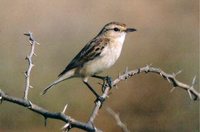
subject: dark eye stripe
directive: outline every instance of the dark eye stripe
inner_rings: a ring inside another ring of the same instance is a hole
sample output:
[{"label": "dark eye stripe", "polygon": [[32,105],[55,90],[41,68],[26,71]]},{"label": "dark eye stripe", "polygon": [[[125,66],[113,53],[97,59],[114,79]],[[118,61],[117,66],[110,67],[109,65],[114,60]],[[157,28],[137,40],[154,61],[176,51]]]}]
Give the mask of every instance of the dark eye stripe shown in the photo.
[{"label": "dark eye stripe", "polygon": [[120,30],[121,29],[114,27],[116,28],[113,28],[105,29],[105,32],[112,30],[116,31],[114,32],[119,32]]},{"label": "dark eye stripe", "polygon": [[117,32],[121,30],[120,29],[116,27],[113,29],[113,30]]}]

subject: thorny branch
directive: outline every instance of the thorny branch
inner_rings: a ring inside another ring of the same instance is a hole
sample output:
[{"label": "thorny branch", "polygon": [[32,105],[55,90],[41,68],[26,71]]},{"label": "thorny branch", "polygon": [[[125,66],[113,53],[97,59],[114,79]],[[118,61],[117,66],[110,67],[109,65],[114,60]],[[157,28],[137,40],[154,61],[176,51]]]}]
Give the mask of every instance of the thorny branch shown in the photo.
[{"label": "thorny branch", "polygon": [[34,54],[35,46],[36,44],[40,44],[39,43],[35,41],[31,32],[27,32],[29,33],[25,33],[23,34],[29,37],[29,42],[31,46],[31,50],[29,55],[25,58],[28,62],[28,68],[26,72],[25,70],[25,83],[24,98],[26,100],[28,100],[28,96],[29,88],[33,88],[30,84],[30,77],[31,71],[34,65],[33,66],[32,60],[32,56],[34,55],[36,56],[35,52]]},{"label": "thorny branch", "polygon": [[24,99],[18,98],[11,96],[8,95],[1,90],[0,91],[0,97],[1,101],[6,101],[17,104],[18,105],[25,107],[32,111],[41,115],[44,117],[45,121],[45,123],[48,118],[64,121],[62,122],[64,122],[69,125],[67,129],[74,128],[74,127],[79,128],[86,131],[94,132],[94,128],[91,126],[90,126],[86,123],[81,122],[74,119],[69,116],[66,115],[62,112],[50,112],[46,109],[39,106],[31,102]]},{"label": "thorny branch", "polygon": [[112,82],[114,87],[115,85],[116,87],[116,84],[122,80],[125,80],[135,75],[142,73],[154,73],[158,74],[165,79],[171,84],[172,84],[172,90],[174,90],[174,89],[179,87],[180,88],[186,90],[188,92],[189,96],[192,100],[195,100],[200,99],[200,94],[194,87],[194,85],[196,81],[196,76],[194,77],[192,82],[191,85],[186,84],[176,79],[176,76],[182,72],[180,71],[176,73],[170,74],[169,74],[165,72],[159,68],[153,67],[150,65],[145,65],[147,66],[143,67],[130,71],[129,71],[127,67],[126,70],[124,73],[125,74],[119,75],[119,77]]},{"label": "thorny branch", "polygon": [[109,114],[114,118],[117,124],[122,130],[124,132],[130,132],[127,127],[121,120],[119,116],[120,115],[115,112],[109,107],[106,108],[106,109]]},{"label": "thorny branch", "polygon": [[[154,73],[158,74],[168,81],[173,87],[173,89],[177,87],[181,88],[187,91],[189,95],[190,98],[195,101],[195,100],[200,99],[200,93],[194,89],[194,87],[196,76],[194,78],[191,86],[181,82],[180,81],[176,79],[176,75],[180,74],[180,71],[175,74],[176,73],[170,74],[169,74],[165,72],[158,68],[152,67],[151,65],[147,65],[147,66],[133,70],[129,71],[127,67],[124,73],[124,74],[119,75],[118,78],[117,78],[112,82],[112,86],[117,86],[118,83],[123,80],[127,80],[129,78],[133,76],[144,72],[145,73]],[[101,106],[102,105],[100,101],[98,101],[96,102],[91,115],[90,116],[88,123],[91,124],[93,124],[94,120],[96,117]],[[104,91],[102,96],[100,96],[104,99],[106,99],[108,97],[110,88],[107,86]]]},{"label": "thorny branch", "polygon": [[[30,82],[30,73],[33,66],[32,60],[32,56],[36,54],[34,52],[35,44],[38,44],[34,39],[31,32],[28,33],[23,35],[29,36],[29,41],[31,45],[31,50],[29,55],[26,59],[28,60],[29,65],[28,69],[25,73],[26,81],[24,93],[24,97],[23,99],[14,97],[9,95],[5,93],[0,89],[0,103],[2,103],[2,101],[5,101],[17,104],[18,105],[28,108],[30,110],[43,116],[45,120],[45,125],[48,118],[53,119],[60,120],[66,123],[63,128],[64,131],[68,131],[72,128],[77,128],[90,132],[101,132],[101,130],[97,129],[94,124],[94,121],[97,115],[99,110],[103,104],[102,105],[100,101],[96,101],[95,105],[87,123],[81,122],[76,120],[65,114],[66,108],[67,110],[67,104],[64,108],[62,112],[51,112],[46,109],[39,106],[35,104],[28,100],[28,96],[29,88],[31,87]],[[186,85],[188,84],[183,83],[176,79],[176,75],[177,75],[181,72],[179,72],[175,74],[169,74],[165,72],[158,68],[153,67],[149,65],[147,65],[147,66],[133,70],[129,71],[127,67],[125,71],[125,72],[117,78],[112,82],[112,86],[116,86],[120,81],[125,80],[135,75],[142,73],[154,73],[158,74],[169,82],[173,87],[173,89],[178,87],[183,89],[187,91],[189,95],[189,96],[192,100],[196,100],[200,98],[200,93],[194,89],[194,86],[196,78],[195,76],[194,78],[191,85]],[[110,90],[110,86],[106,86],[101,97],[106,100],[108,96]]]}]

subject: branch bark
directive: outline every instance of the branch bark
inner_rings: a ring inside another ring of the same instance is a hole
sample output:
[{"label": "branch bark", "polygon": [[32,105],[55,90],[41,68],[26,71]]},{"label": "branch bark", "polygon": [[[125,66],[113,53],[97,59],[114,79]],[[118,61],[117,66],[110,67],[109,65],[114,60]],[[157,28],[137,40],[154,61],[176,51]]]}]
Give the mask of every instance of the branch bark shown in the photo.
[{"label": "branch bark", "polygon": [[67,115],[66,115],[62,112],[50,112],[46,109],[39,106],[27,100],[10,96],[6,94],[1,90],[0,91],[0,96],[1,102],[4,101],[10,102],[24,107],[27,108],[32,111],[43,116],[45,120],[45,123],[48,118],[59,120],[60,120],[68,124],[69,124],[68,129],[74,128],[79,128],[86,131],[95,132],[95,131],[94,127],[89,125],[86,123],[81,122],[74,119]]},{"label": "branch bark", "polygon": [[28,99],[29,88],[33,88],[32,87],[30,84],[30,77],[31,71],[34,65],[33,66],[32,60],[32,56],[37,54],[34,53],[35,47],[36,46],[34,45],[39,44],[33,37],[32,33],[30,32],[27,33],[24,33],[24,35],[29,37],[29,42],[31,46],[30,54],[25,58],[28,62],[28,68],[26,72],[25,70],[25,83],[24,98],[25,100],[29,100]]},{"label": "branch bark", "polygon": [[119,77],[113,81],[113,86],[114,86],[119,82],[122,80],[125,80],[135,75],[142,73],[154,73],[159,75],[169,82],[171,85],[172,83],[172,90],[174,90],[174,89],[179,87],[180,88],[186,90],[188,93],[190,98],[195,101],[195,100],[200,99],[200,94],[194,87],[195,82],[196,80],[196,76],[194,77],[192,82],[191,85],[186,84],[176,79],[176,76],[182,72],[180,70],[179,72],[170,74],[165,72],[159,68],[153,67],[150,65],[146,65],[148,66],[143,67],[130,71],[129,72],[127,68],[125,72],[123,73],[125,74],[119,75]]}]

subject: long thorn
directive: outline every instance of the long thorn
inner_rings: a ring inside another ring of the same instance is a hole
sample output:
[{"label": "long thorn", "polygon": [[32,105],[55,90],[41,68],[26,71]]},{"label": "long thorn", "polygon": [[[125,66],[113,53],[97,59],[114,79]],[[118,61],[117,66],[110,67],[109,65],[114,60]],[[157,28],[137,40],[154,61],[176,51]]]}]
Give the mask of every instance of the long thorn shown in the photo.
[{"label": "long thorn", "polygon": [[64,114],[68,106],[68,104],[66,104],[62,112]]},{"label": "long thorn", "polygon": [[194,86],[196,82],[196,77],[195,75],[192,81],[192,86]]}]

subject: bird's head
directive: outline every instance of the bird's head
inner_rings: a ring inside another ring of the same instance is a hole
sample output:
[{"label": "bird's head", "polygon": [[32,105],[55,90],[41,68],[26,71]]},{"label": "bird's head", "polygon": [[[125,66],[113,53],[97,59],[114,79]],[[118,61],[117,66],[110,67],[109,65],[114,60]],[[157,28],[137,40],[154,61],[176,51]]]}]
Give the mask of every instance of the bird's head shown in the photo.
[{"label": "bird's head", "polygon": [[136,29],[132,28],[127,28],[125,24],[117,22],[111,22],[107,24],[106,24],[98,35],[104,35],[105,37],[114,38],[112,39],[118,38],[125,37],[125,36],[127,33],[136,31]]}]

